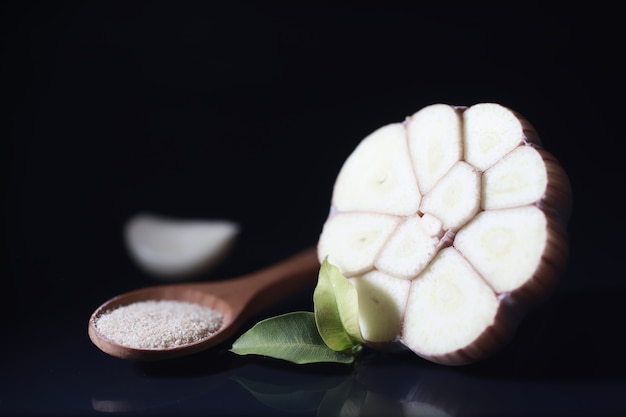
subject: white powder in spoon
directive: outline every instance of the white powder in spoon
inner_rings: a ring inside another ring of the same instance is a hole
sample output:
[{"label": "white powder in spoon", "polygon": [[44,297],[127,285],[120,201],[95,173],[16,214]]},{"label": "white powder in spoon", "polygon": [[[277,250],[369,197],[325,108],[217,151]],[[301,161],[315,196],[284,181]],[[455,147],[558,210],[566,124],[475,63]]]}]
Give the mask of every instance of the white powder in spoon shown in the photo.
[{"label": "white powder in spoon", "polygon": [[222,313],[202,305],[188,302],[169,300],[147,300],[125,305],[103,313],[95,319],[95,326],[102,335],[116,343],[127,347],[141,349],[164,349],[189,344],[205,338],[218,331],[222,324]]}]

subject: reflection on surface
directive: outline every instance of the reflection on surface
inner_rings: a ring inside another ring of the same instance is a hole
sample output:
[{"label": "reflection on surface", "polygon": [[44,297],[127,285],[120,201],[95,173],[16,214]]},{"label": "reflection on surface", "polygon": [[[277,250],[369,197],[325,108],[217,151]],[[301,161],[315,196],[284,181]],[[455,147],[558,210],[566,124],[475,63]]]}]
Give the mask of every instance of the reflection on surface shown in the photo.
[{"label": "reflection on surface", "polygon": [[[308,392],[306,410],[317,409],[317,416],[335,416],[370,415],[403,416],[566,415],[570,416],[607,415],[626,415],[626,402],[621,401],[626,389],[626,363],[623,358],[624,342],[616,334],[611,317],[617,317],[624,293],[587,293],[560,296],[525,319],[512,342],[495,356],[481,363],[460,367],[445,367],[428,362],[410,353],[394,355],[369,351],[359,359],[354,369],[347,373],[299,384],[285,377],[285,369],[268,368],[252,377],[245,374],[246,369],[239,370],[232,376],[266,406],[284,410],[289,397],[297,392]],[[294,367],[293,372],[307,372]]]},{"label": "reflection on surface", "polygon": [[96,411],[110,413],[122,413],[154,410],[206,395],[227,380],[227,375],[220,375],[218,379],[213,378],[209,380],[205,378],[199,380],[191,385],[188,381],[183,384],[177,384],[169,380],[140,379],[134,378],[128,381],[121,381],[94,392],[92,399],[92,408]]},{"label": "reflection on surface", "polygon": [[[155,411],[185,414],[190,411],[218,415],[268,415],[279,414],[328,417],[375,416],[436,416],[460,417],[464,416],[555,415],[582,416],[626,415],[626,404],[623,399],[626,388],[626,366],[620,355],[626,346],[615,337],[612,322],[591,321],[579,297],[557,301],[537,315],[531,317],[520,327],[517,338],[504,350],[489,360],[471,366],[449,367],[433,364],[410,353],[390,354],[365,349],[353,367],[339,364],[296,365],[283,361],[255,356],[237,356],[224,349],[176,360],[120,368],[110,372],[111,377],[97,387],[92,396],[93,409],[104,412]],[[594,309],[594,315],[609,317],[618,300],[605,296],[594,302],[592,294],[585,294],[586,307]]]},{"label": "reflection on surface", "polygon": [[572,416],[607,415],[621,409],[626,410],[621,400],[626,389],[626,381],[596,383],[588,381],[545,381],[508,379],[473,373],[466,368],[453,368],[432,364],[419,359],[371,352],[359,360],[355,367],[301,367],[288,365],[276,360],[260,358],[247,362],[232,361],[232,368],[215,369],[211,373],[189,377],[146,372],[139,368],[131,378],[118,380],[96,390],[92,397],[92,406],[95,411],[110,413],[123,413],[143,411],[189,410],[190,406],[209,413],[231,412],[237,414],[262,415],[273,412],[285,413],[289,415],[329,417],[336,416],[400,416],[405,417],[428,416],[454,417],[483,415],[568,415]]},{"label": "reflection on surface", "polygon": [[315,381],[298,385],[282,385],[274,383],[268,383],[257,380],[253,380],[243,377],[235,377],[234,379],[249,392],[260,402],[273,409],[291,412],[314,412],[318,410],[320,404],[329,393],[336,389],[335,385],[340,386],[344,385],[348,377],[330,377],[323,380]]},{"label": "reflection on surface", "polygon": [[122,413],[155,410],[181,403],[192,399],[206,397],[229,381],[233,365],[224,351],[217,354],[209,354],[186,357],[160,362],[137,362],[128,375],[120,375],[118,379],[96,389],[93,394],[91,401],[93,410],[100,412],[113,413]]},{"label": "reflection on surface", "polygon": [[249,373],[250,369],[243,369],[232,377],[259,401],[270,409],[299,414],[308,412],[320,417],[341,416],[400,416],[404,417],[431,416],[472,416],[497,415],[501,416],[518,415],[568,415],[572,416],[607,415],[622,407],[618,401],[620,394],[626,392],[626,382],[597,384],[589,382],[545,382],[510,380],[473,375],[462,368],[452,368],[404,358],[397,359],[383,354],[375,354],[358,363],[354,371],[345,375],[311,378],[298,383],[283,369],[275,369],[270,366],[262,367],[255,372],[256,379],[241,374]]},{"label": "reflection on surface", "polygon": [[[380,373],[378,361],[360,360],[355,370],[345,367],[345,373],[327,376],[311,375],[307,379],[296,373],[291,373],[284,369],[271,368],[271,364],[266,364],[264,371],[255,372],[257,379],[250,379],[250,369],[242,369],[232,377],[260,402],[270,409],[299,414],[309,412],[317,416],[436,416],[451,416],[445,410],[433,404],[413,398],[421,380],[420,373],[410,366],[394,368],[389,375]],[[409,374],[418,378],[413,379]]]}]

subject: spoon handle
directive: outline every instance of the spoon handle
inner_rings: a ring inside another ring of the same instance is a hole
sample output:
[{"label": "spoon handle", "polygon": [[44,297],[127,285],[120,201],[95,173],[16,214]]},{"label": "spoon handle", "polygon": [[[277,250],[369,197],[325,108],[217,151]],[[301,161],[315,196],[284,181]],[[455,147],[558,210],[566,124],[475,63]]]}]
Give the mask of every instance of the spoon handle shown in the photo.
[{"label": "spoon handle", "polygon": [[[255,272],[242,276],[231,281],[229,286],[232,290],[228,296],[234,301],[238,298],[238,304],[242,303],[241,319],[247,319],[262,311],[278,301],[316,284],[320,265],[317,255],[317,249],[313,247],[302,251],[284,260]],[[243,300],[246,296],[250,296],[249,300]]]}]

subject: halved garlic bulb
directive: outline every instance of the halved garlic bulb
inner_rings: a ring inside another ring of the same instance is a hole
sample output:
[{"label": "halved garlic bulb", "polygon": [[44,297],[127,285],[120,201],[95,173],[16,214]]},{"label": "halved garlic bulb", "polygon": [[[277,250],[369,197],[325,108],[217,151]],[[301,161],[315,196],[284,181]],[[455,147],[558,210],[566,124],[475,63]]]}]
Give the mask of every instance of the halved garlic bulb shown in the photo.
[{"label": "halved garlic bulb", "polygon": [[543,148],[536,131],[521,115],[499,104],[483,103],[468,107],[434,104],[419,111],[402,122],[382,127],[363,139],[343,165],[334,186],[330,213],[319,238],[318,253],[320,261],[327,257],[357,287],[359,294],[359,318],[364,339],[377,347],[399,342],[424,358],[444,364],[464,364],[482,359],[501,347],[512,336],[522,312],[549,293],[565,265],[568,251],[566,230],[571,204],[571,189],[567,175],[557,160]]}]

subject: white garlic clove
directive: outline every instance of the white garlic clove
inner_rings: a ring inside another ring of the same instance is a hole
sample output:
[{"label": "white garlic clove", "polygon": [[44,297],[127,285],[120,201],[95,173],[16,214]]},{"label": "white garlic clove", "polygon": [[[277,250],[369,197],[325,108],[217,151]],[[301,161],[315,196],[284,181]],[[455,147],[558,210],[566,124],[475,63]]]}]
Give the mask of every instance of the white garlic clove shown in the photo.
[{"label": "white garlic clove", "polygon": [[348,212],[331,216],[324,225],[324,239],[319,242],[318,249],[319,255],[322,260],[327,256],[330,263],[338,266],[346,277],[362,274],[373,269],[376,256],[398,224],[400,220],[394,216],[378,213]]},{"label": "white garlic clove", "polygon": [[188,277],[209,270],[222,260],[232,247],[240,228],[237,223],[224,220],[187,220],[166,218],[150,214],[142,213],[133,217],[127,222],[124,232],[125,242],[133,260],[146,272],[159,279],[171,281]]},{"label": "white garlic clove", "polygon": [[450,169],[456,163],[462,159],[462,114],[460,110],[444,104],[436,104],[424,108],[417,112],[405,121],[407,140],[412,163],[419,189],[422,194],[427,194],[432,188]]},{"label": "white garlic clove", "polygon": [[345,163],[334,187],[333,196],[333,203],[337,210],[344,212],[349,211],[360,211],[377,212],[395,215],[409,215],[415,212],[419,207],[421,196],[413,175],[413,169],[404,138],[404,127],[399,124],[391,124],[378,129],[363,140],[348,158]]}]

